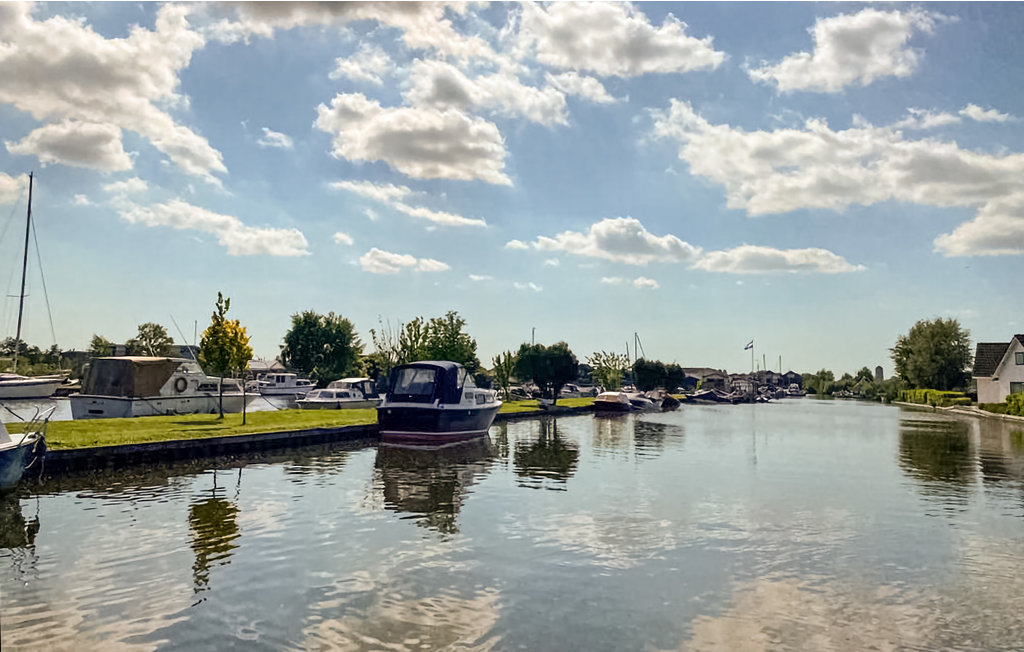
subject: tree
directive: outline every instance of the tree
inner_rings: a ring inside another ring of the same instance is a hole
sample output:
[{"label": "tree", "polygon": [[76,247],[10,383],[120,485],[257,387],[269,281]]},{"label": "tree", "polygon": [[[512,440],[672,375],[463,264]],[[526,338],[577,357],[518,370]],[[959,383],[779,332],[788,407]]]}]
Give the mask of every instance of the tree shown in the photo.
[{"label": "tree", "polygon": [[200,341],[199,361],[207,371],[220,376],[219,405],[220,418],[223,418],[223,381],[226,376],[236,371],[243,372],[252,358],[253,350],[249,344],[250,338],[238,320],[227,320],[226,315],[230,306],[230,299],[225,299],[219,291],[216,308],[212,315],[210,326],[204,331]]},{"label": "tree", "polygon": [[427,339],[428,335],[427,324],[422,317],[416,317],[402,327],[399,337],[399,364],[429,359],[430,357],[427,351]]},{"label": "tree", "polygon": [[653,390],[659,387],[664,387],[667,374],[665,365],[659,361],[649,361],[642,358],[635,361],[633,367],[634,383],[639,391],[648,391]]},{"label": "tree", "polygon": [[611,353],[600,351],[587,358],[587,362],[592,368],[592,375],[595,382],[606,390],[613,390],[621,387],[625,370],[629,367],[629,360],[625,354]]},{"label": "tree", "polygon": [[807,373],[802,375],[803,381],[803,386],[808,393],[825,394],[831,395],[835,387],[835,378],[833,372],[825,369],[821,369],[816,373]]},{"label": "tree", "polygon": [[292,315],[292,326],[285,335],[281,353],[281,360],[287,366],[306,374],[321,387],[332,380],[359,373],[359,364],[363,346],[356,333],[353,324],[348,320],[332,312],[322,316],[311,309]]},{"label": "tree", "polygon": [[112,342],[97,334],[93,334],[88,351],[91,356],[106,356],[111,355],[114,346]]},{"label": "tree", "polygon": [[477,342],[462,330],[467,322],[454,311],[448,311],[444,316],[431,319],[426,327],[425,350],[426,354],[429,359],[453,361],[463,365],[470,373],[474,373],[481,367],[476,354]]},{"label": "tree", "polygon": [[508,400],[511,382],[511,378],[514,376],[516,367],[516,357],[510,350],[494,357],[492,361],[495,382],[502,391],[505,400]]},{"label": "tree", "polygon": [[161,357],[170,355],[173,341],[163,326],[152,322],[148,322],[138,325],[138,333],[136,337],[128,340],[125,344],[129,354]]},{"label": "tree", "polygon": [[970,378],[968,370],[972,365],[969,331],[962,328],[956,319],[937,318],[933,320],[920,320],[904,335],[899,336],[894,347],[890,349],[896,372],[909,387],[945,390],[966,387]]},{"label": "tree", "polygon": [[548,347],[540,344],[522,344],[516,357],[515,374],[520,379],[529,378],[535,383],[544,395],[550,396],[555,404],[560,390],[568,381],[575,379],[578,369],[578,361],[565,342],[559,342]]}]

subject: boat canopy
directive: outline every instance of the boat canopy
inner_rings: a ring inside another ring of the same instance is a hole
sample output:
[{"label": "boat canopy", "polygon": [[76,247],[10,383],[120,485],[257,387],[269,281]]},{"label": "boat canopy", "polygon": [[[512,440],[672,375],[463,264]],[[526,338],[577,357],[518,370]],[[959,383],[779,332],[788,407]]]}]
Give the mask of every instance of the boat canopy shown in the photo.
[{"label": "boat canopy", "polygon": [[127,397],[157,396],[174,372],[187,360],[162,357],[151,357],[131,356],[129,357],[102,357],[93,359],[90,363],[83,382],[82,394]]},{"label": "boat canopy", "polygon": [[450,361],[421,361],[394,367],[389,377],[388,388],[388,400],[399,402],[432,403],[437,399],[443,404],[456,404],[461,402],[463,387],[467,384],[468,374],[463,366]]}]

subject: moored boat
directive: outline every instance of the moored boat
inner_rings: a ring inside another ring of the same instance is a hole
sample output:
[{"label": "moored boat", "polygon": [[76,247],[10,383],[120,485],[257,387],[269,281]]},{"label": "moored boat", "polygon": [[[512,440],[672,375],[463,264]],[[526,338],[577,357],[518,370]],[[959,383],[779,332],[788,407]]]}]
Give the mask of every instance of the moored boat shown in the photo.
[{"label": "moored boat", "polygon": [[250,382],[249,386],[250,390],[265,396],[304,396],[315,388],[315,384],[311,380],[299,378],[295,373],[262,373],[254,383]]},{"label": "moored boat", "polygon": [[488,430],[501,405],[495,391],[476,387],[472,377],[462,365],[449,361],[421,361],[395,367],[391,372],[385,397],[377,407],[378,424],[382,442],[396,444],[428,444],[439,445],[466,440],[485,434]]},{"label": "moored boat", "polygon": [[35,377],[9,373],[0,373],[0,399],[18,399],[49,398],[64,381],[64,377],[59,375],[39,376]]},{"label": "moored boat", "polygon": [[296,400],[297,406],[302,409],[363,409],[376,407],[380,401],[378,397],[367,398],[361,391],[352,388],[342,389],[325,388],[312,390],[303,398]]},{"label": "moored boat", "polygon": [[[134,417],[143,416],[207,413],[219,413],[221,397],[219,378],[206,375],[198,364],[191,360],[161,357],[127,356],[95,358],[91,361],[83,381],[83,392],[69,396],[73,419]],[[224,378],[223,409],[225,413],[241,412],[244,404],[254,399],[256,395],[244,395],[238,381]]]},{"label": "moored boat", "polygon": [[656,410],[660,407],[658,403],[638,392],[609,391],[598,394],[594,401],[595,410],[601,412],[624,412]]},{"label": "moored boat", "polygon": [[45,431],[49,418],[55,408],[51,408],[43,413],[37,412],[35,417],[27,425],[23,433],[10,434],[4,425],[0,421],[0,490],[12,488],[18,484],[25,471],[29,467],[45,453]]}]

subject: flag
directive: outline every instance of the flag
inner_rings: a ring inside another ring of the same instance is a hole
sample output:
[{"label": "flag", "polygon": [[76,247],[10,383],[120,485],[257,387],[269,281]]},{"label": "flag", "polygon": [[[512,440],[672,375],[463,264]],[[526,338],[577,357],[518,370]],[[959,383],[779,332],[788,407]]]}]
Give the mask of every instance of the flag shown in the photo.
[{"label": "flag", "polygon": [[752,340],[745,346],[744,350],[749,350],[753,348],[754,341]]}]

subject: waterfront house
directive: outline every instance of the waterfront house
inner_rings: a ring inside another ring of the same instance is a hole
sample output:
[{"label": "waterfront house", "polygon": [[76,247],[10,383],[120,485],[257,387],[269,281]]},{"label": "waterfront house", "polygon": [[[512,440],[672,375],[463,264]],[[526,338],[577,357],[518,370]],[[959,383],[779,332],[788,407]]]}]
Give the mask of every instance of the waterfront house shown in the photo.
[{"label": "waterfront house", "polygon": [[979,403],[999,403],[1005,401],[1007,395],[1024,392],[1024,334],[1017,334],[1007,343],[977,343],[972,377],[976,380]]},{"label": "waterfront house", "polygon": [[727,383],[727,375],[722,371],[705,367],[697,368],[683,368],[686,379],[684,382],[684,387],[694,388],[699,382],[702,389],[716,389],[725,390]]},{"label": "waterfront house", "polygon": [[797,373],[791,370],[782,375],[782,383],[785,387],[789,387],[790,385],[795,383],[797,386],[802,388],[802,375]]}]

